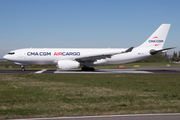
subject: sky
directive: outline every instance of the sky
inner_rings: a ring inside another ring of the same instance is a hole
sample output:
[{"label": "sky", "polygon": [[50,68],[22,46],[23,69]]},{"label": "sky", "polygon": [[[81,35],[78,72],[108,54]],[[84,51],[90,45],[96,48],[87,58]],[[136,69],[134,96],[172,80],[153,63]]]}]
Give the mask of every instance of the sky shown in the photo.
[{"label": "sky", "polygon": [[161,24],[165,23],[172,24],[165,43],[164,48],[171,47],[175,47],[177,48],[167,52],[171,54],[175,51],[180,51],[180,0],[0,0],[0,59],[8,52],[16,49],[25,48],[95,48],[125,48],[136,47],[140,45],[149,38],[149,37]]}]

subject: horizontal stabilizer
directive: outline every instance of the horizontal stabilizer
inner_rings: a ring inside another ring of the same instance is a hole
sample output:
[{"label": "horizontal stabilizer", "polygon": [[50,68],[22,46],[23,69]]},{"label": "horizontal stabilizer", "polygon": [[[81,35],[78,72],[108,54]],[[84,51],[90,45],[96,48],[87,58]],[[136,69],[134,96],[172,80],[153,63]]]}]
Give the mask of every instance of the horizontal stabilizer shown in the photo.
[{"label": "horizontal stabilizer", "polygon": [[150,50],[150,54],[153,55],[157,54],[157,53],[165,51],[176,48],[177,47],[170,47],[172,48],[167,48],[159,50]]}]

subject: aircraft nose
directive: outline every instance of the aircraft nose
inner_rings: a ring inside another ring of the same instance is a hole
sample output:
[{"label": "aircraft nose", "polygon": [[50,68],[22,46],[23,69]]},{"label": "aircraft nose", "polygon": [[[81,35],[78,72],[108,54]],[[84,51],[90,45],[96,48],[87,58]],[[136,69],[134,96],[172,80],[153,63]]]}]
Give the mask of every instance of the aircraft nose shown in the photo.
[{"label": "aircraft nose", "polygon": [[7,55],[4,55],[3,58],[6,59],[7,59]]}]

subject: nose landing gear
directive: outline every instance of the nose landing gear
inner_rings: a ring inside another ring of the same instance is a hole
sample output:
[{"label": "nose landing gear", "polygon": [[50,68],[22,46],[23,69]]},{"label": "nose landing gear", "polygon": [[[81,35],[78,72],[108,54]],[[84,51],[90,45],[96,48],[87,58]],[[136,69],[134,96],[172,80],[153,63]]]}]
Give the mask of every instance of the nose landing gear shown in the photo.
[{"label": "nose landing gear", "polygon": [[24,66],[21,66],[21,71],[25,71],[25,70]]}]

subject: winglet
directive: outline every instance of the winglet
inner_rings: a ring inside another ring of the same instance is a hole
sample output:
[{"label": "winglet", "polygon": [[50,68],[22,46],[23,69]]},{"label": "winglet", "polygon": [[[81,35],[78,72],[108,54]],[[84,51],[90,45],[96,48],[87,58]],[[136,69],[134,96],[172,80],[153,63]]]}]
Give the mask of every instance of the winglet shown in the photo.
[{"label": "winglet", "polygon": [[124,52],[126,53],[127,52],[131,52],[132,51],[134,47],[131,47]]}]

